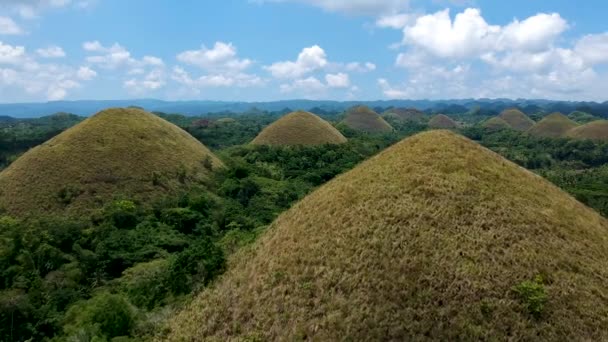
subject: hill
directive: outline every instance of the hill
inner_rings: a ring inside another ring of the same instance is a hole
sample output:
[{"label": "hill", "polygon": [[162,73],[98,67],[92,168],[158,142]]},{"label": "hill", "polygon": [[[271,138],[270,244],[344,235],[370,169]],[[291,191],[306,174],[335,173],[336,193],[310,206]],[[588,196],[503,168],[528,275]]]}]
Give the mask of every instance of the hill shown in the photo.
[{"label": "hill", "polygon": [[596,120],[598,121],[593,121],[581,126],[574,128],[568,132],[567,136],[577,139],[584,139],[597,140],[608,141],[608,120]]},{"label": "hill", "polygon": [[255,145],[312,145],[335,144],[345,143],[348,140],[335,128],[331,124],[317,116],[311,113],[303,111],[297,111],[282,117],[264,129],[251,143]]},{"label": "hill", "polygon": [[517,109],[507,109],[498,116],[505,121],[514,129],[520,131],[526,131],[532,127],[536,123],[527,116],[527,115]]},{"label": "hill", "polygon": [[401,122],[406,122],[410,121],[417,122],[424,120],[425,116],[424,112],[421,111],[414,108],[393,108],[384,112],[382,116],[386,119],[392,119]]},{"label": "hill", "polygon": [[498,117],[492,117],[481,124],[482,127],[489,130],[494,130],[511,129],[511,126],[505,121],[502,118]]},{"label": "hill", "polygon": [[0,173],[0,207],[15,215],[44,212],[64,211],[78,213],[99,207],[113,198],[126,197],[130,199],[143,200],[176,190],[191,180],[204,178],[212,167],[221,165],[220,161],[203,145],[180,128],[154,115],[138,109],[122,109],[116,108],[102,111],[41,145],[30,150]]},{"label": "hill", "polygon": [[366,106],[356,106],[347,110],[345,118],[341,123],[352,129],[372,133],[387,133],[393,130],[392,126],[389,124],[375,112]]},{"label": "hill", "polygon": [[600,118],[596,117],[591,114],[585,112],[579,111],[574,111],[569,114],[568,117],[572,120],[580,124],[585,124],[593,121],[600,120]]},{"label": "hill", "polygon": [[528,132],[529,134],[540,137],[545,137],[556,138],[565,136],[567,132],[573,128],[578,126],[578,124],[570,119],[566,116],[560,113],[552,113],[544,118],[529,129]]},{"label": "hill", "polygon": [[319,188],[278,218],[252,247],[234,259],[228,273],[211,288],[201,293],[190,306],[171,320],[169,335],[162,338],[169,341],[290,340],[447,340],[608,340],[608,222],[549,182],[463,137],[444,130],[422,133],[404,140]]},{"label": "hill", "polygon": [[458,127],[457,123],[447,116],[443,114],[439,114],[437,115],[436,115],[432,118],[431,119],[428,124],[429,127],[435,129],[449,129],[456,128]]}]

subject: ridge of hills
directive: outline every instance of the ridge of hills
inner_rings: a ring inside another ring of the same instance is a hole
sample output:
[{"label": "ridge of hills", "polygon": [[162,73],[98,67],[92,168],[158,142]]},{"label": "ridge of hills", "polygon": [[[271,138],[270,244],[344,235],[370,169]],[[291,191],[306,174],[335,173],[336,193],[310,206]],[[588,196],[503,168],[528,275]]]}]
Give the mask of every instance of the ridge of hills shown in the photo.
[{"label": "ridge of hills", "polygon": [[379,115],[368,107],[366,106],[356,106],[346,111],[345,119],[340,123],[352,129],[369,133],[387,133],[393,131],[392,126],[388,123]]},{"label": "ridge of hills", "polygon": [[422,133],[403,140],[324,185],[277,218],[255,244],[235,257],[229,270],[215,285],[201,293],[191,305],[171,320],[168,334],[162,340],[295,340],[602,340],[608,339],[608,221],[546,180],[463,137],[444,129]]},{"label": "ridge of hills", "polygon": [[264,129],[251,143],[255,145],[312,145],[335,144],[345,143],[347,140],[341,133],[328,122],[311,113],[303,111],[296,111],[282,117]]},{"label": "ridge of hills", "polygon": [[542,137],[549,137],[553,138],[562,137],[566,135],[568,131],[578,126],[578,124],[566,116],[560,113],[553,113],[543,118],[543,119],[533,125],[527,132],[532,135]]}]

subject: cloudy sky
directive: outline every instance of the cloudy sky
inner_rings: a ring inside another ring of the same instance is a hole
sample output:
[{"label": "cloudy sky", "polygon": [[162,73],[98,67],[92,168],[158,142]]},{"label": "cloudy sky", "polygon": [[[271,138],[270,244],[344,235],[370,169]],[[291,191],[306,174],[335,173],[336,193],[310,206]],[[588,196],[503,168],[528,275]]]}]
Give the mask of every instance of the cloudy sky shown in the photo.
[{"label": "cloudy sky", "polygon": [[608,100],[608,2],[604,0],[508,0],[220,0],[215,1],[163,0],[0,0],[0,102],[96,99],[155,98],[173,100],[195,99],[260,101],[297,98],[351,100],[391,99],[509,98],[542,98],[572,100]]}]

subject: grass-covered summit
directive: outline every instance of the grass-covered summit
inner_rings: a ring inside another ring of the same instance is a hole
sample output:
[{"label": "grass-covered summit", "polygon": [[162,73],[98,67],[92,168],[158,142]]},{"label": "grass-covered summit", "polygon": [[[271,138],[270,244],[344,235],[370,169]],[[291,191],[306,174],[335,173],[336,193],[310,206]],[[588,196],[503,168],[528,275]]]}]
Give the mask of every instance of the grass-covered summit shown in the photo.
[{"label": "grass-covered summit", "polygon": [[574,128],[568,132],[567,136],[577,139],[586,139],[595,140],[608,141],[608,120],[597,120],[588,123],[584,125]]},{"label": "grass-covered summit", "polygon": [[502,112],[499,117],[505,121],[514,129],[520,131],[526,131],[532,127],[536,123],[520,110],[514,108],[512,109],[508,109]]},{"label": "grass-covered summit", "polygon": [[134,108],[115,108],[102,111],[41,145],[28,151],[0,174],[0,208],[13,215],[25,215],[46,212],[69,212],[78,213],[99,207],[116,198],[125,198],[144,201],[178,189],[197,179],[204,179],[214,167],[220,166],[221,162],[200,142],[178,127],[150,113]]},{"label": "grass-covered summit", "polygon": [[457,128],[458,126],[456,122],[449,117],[443,114],[438,114],[431,118],[431,119],[428,124],[429,127],[435,129],[450,129]]},{"label": "grass-covered summit", "polygon": [[565,136],[568,131],[578,126],[578,124],[566,116],[560,113],[552,113],[544,118],[529,129],[528,133],[535,136],[544,137],[556,138]]},{"label": "grass-covered summit", "polygon": [[511,129],[511,127],[506,121],[499,117],[492,117],[480,124],[482,128],[494,131],[506,129]]},{"label": "grass-covered summit", "polygon": [[267,127],[253,140],[252,144],[257,145],[312,145],[335,144],[345,143],[347,140],[341,133],[328,122],[311,113],[303,111],[297,111],[286,115],[281,118]]},{"label": "grass-covered summit", "polygon": [[424,112],[421,111],[414,108],[393,108],[384,112],[382,116],[386,119],[391,119],[400,122],[420,122],[424,120],[425,116]]},{"label": "grass-covered summit", "polygon": [[345,119],[340,123],[352,129],[369,133],[387,133],[393,131],[392,126],[388,123],[379,115],[367,106],[355,106],[346,111]]},{"label": "grass-covered summit", "polygon": [[547,181],[467,139],[447,131],[430,131],[406,139],[321,187],[278,218],[254,246],[236,257],[227,274],[172,320],[169,335],[162,338],[169,341],[304,340],[334,341],[411,340],[607,340],[608,333],[608,221]]}]

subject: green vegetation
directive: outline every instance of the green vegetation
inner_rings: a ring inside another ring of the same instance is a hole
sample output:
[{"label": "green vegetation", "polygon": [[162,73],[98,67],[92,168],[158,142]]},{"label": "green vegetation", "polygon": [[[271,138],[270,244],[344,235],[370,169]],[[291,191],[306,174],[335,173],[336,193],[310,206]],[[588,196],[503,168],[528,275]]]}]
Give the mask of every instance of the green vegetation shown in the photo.
[{"label": "green vegetation", "polygon": [[389,133],[394,129],[386,121],[375,112],[366,106],[356,106],[346,111],[346,115],[339,125],[355,130],[370,133]]},{"label": "green vegetation", "polygon": [[122,197],[145,202],[167,192],[173,192],[197,179],[205,179],[210,172],[209,167],[221,167],[221,162],[203,145],[184,131],[162,119],[138,109],[110,109],[101,112],[29,151],[12,164],[0,174],[0,207],[14,215],[67,211],[72,212],[83,212],[99,208],[109,201]]},{"label": "green vegetation", "polygon": [[431,119],[428,124],[429,128],[436,129],[453,129],[458,127],[457,123],[453,120],[447,116],[442,114],[438,114],[431,118]]},{"label": "green vegetation", "polygon": [[[256,337],[260,340],[482,340],[486,338],[522,340],[603,340],[607,338],[608,310],[605,257],[608,246],[608,221],[547,181],[464,138],[448,131],[430,131],[404,140],[322,186],[279,217],[252,247],[239,251],[228,271],[214,286],[203,291],[191,305],[171,320],[169,333],[158,340],[238,340]],[[541,273],[546,283],[521,283]],[[537,322],[530,320],[530,314],[541,313]]]},{"label": "green vegetation", "polygon": [[554,138],[565,137],[568,132],[572,129],[578,126],[578,124],[570,119],[566,116],[560,113],[552,113],[544,118],[529,129],[527,132],[532,135],[540,137],[549,137]]},{"label": "green vegetation", "polygon": [[385,119],[400,122],[415,122],[419,123],[425,121],[425,116],[424,112],[418,110],[413,108],[391,108],[383,113],[382,115]]},{"label": "green vegetation", "polygon": [[267,127],[253,140],[252,144],[257,145],[272,145],[276,146],[289,145],[312,145],[335,144],[345,143],[347,140],[341,133],[328,122],[313,114],[303,111],[299,111],[288,114]]},{"label": "green vegetation", "polygon": [[502,119],[510,125],[512,129],[520,131],[526,131],[532,127],[536,123],[525,114],[517,109],[509,109],[502,112],[499,116]]},{"label": "green vegetation", "polygon": [[499,117],[493,117],[481,123],[481,127],[482,127],[488,130],[497,131],[495,130],[511,129],[511,126],[505,121],[501,118]]}]

